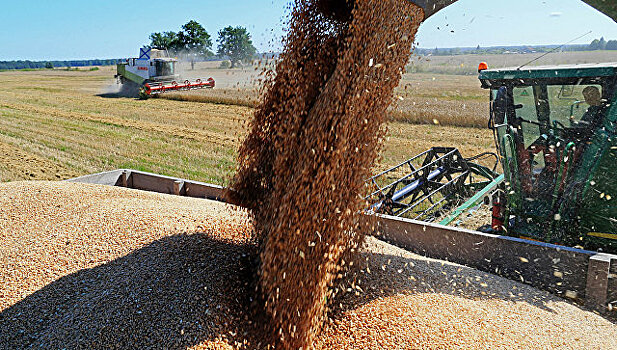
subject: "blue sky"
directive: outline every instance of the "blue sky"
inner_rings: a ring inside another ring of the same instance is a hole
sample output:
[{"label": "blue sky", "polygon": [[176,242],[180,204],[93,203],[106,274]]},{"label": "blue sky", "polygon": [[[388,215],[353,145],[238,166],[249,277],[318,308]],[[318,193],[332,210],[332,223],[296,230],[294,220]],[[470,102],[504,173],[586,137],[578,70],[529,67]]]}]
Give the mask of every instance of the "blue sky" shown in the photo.
[{"label": "blue sky", "polygon": [[[215,37],[218,30],[228,25],[241,25],[248,28],[259,51],[278,50],[289,5],[289,0],[176,0],[123,1],[115,0],[84,1],[70,0],[0,0],[0,60],[15,60],[19,59],[48,60],[131,57],[137,55],[139,47],[148,43],[148,34],[158,31],[179,30],[180,26],[191,19],[197,20]],[[432,17],[423,24],[417,36],[419,47],[432,48],[436,47],[514,45],[527,44],[561,44],[592,30],[591,34],[576,42],[588,44],[593,38],[603,36],[608,39],[617,39],[617,24],[578,0],[461,0]]]}]

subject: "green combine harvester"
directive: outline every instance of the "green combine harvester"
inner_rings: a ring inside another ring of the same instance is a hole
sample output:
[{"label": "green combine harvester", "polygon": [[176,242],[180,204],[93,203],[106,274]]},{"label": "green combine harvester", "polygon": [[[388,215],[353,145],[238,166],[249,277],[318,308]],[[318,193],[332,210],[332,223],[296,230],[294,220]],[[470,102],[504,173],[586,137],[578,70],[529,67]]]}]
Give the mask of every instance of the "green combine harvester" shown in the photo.
[{"label": "green combine harvester", "polygon": [[214,88],[215,82],[213,78],[203,79],[196,79],[193,83],[189,80],[180,81],[180,76],[176,72],[178,62],[178,58],[170,57],[166,50],[161,50],[145,47],[140,49],[140,56],[137,58],[130,58],[123,62],[117,64],[117,72],[115,76],[117,83],[121,85],[121,94],[129,96],[138,97],[142,99],[146,99],[152,96],[171,91],[184,91],[207,88]]},{"label": "green combine harvester", "polygon": [[497,152],[503,171],[503,175],[473,162],[489,153],[470,158],[463,158],[455,148],[436,147],[368,180],[372,190],[367,199],[372,203],[370,211],[448,225],[458,220],[459,216],[470,209],[476,209],[484,201],[492,204],[492,221],[479,229],[486,232],[503,234],[569,246],[580,246],[587,249],[617,252],[617,181],[613,172],[617,173],[617,63],[586,65],[533,67],[489,70],[486,64],[482,63],[479,70],[482,87],[490,91],[490,110],[489,127],[493,130]]},{"label": "green combine harvester", "polygon": [[[491,153],[465,159],[455,148],[435,147],[367,180],[369,192],[365,198],[370,204],[368,211],[449,225],[459,222],[462,214],[478,209],[482,202],[492,205],[492,220],[478,229],[482,231],[607,252],[617,253],[617,181],[613,177],[613,171],[617,172],[617,63],[567,66],[553,66],[489,70],[486,62],[479,66],[479,78],[483,88],[489,89],[491,107],[489,125],[494,134],[498,161],[502,166],[503,174],[496,173],[497,164],[491,169],[474,162]],[[458,0],[408,0],[423,9],[425,19]],[[617,2],[610,0],[582,0],[589,5],[617,22]],[[333,18],[342,7],[341,2],[323,0],[331,6],[323,6]]]}]

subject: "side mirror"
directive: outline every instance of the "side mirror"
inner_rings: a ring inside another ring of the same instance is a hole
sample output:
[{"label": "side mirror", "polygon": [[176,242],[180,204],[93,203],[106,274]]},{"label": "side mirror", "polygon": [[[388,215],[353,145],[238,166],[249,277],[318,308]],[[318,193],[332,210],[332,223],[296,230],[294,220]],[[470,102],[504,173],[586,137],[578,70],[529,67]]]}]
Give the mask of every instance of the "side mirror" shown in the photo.
[{"label": "side mirror", "polygon": [[492,117],[495,125],[503,124],[505,120],[505,116],[507,112],[508,104],[507,89],[504,85],[498,89],[497,93],[493,102],[492,111],[493,114]]}]

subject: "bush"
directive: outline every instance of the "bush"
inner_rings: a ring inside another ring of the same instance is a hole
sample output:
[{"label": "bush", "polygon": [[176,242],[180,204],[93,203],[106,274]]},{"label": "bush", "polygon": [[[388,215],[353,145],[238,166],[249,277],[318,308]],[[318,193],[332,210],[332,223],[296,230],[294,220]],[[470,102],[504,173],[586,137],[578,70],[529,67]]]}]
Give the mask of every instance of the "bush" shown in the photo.
[{"label": "bush", "polygon": [[231,66],[231,62],[229,60],[226,60],[222,61],[219,67],[221,69],[229,69]]},{"label": "bush", "polygon": [[99,69],[99,67],[92,67],[88,70],[91,71],[98,71]]}]

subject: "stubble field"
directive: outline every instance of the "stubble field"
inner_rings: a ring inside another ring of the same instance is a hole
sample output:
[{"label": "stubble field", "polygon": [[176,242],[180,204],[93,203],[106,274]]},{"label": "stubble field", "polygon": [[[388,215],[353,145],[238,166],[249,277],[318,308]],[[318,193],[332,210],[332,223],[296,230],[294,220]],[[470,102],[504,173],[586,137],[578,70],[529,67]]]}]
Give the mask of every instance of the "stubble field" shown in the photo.
[{"label": "stubble field", "polygon": [[[245,132],[245,125],[252,115],[252,106],[257,96],[257,71],[253,68],[226,70],[205,63],[197,66],[195,71],[186,70],[183,76],[207,78],[212,75],[217,81],[217,88],[189,94],[174,94],[144,101],[117,95],[113,76],[115,67],[103,67],[96,71],[74,71],[46,70],[26,72],[0,72],[0,182],[22,180],[59,180],[96,172],[121,168],[129,168],[225,185],[235,168],[236,149]],[[396,105],[391,108],[392,121],[387,125],[389,131],[377,170],[393,165],[436,145],[458,147],[465,157],[493,149],[491,132],[485,128],[488,110],[486,92],[481,89],[475,76],[424,74],[406,74],[396,92]]]}]

